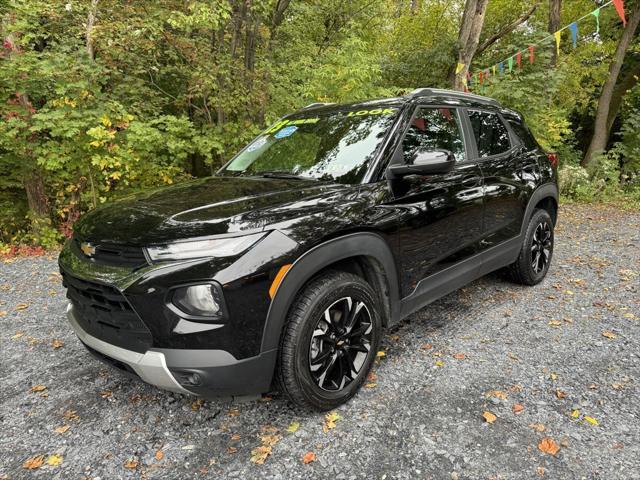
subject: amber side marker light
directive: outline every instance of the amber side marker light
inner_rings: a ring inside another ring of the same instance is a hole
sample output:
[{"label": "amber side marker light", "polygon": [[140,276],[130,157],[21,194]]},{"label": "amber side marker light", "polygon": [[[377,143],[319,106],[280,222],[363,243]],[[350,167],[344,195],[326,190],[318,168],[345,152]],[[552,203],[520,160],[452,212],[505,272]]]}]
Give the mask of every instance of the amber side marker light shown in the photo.
[{"label": "amber side marker light", "polygon": [[281,267],[277,273],[269,289],[269,295],[271,299],[273,299],[278,288],[281,282],[285,275],[292,266],[292,264],[286,264]]}]

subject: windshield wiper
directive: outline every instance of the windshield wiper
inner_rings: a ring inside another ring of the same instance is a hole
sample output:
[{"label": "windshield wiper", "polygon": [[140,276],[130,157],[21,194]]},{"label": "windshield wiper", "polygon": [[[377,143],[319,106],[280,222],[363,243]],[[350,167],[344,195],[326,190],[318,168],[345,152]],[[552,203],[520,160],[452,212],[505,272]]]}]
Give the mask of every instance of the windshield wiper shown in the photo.
[{"label": "windshield wiper", "polygon": [[258,175],[267,178],[295,179],[296,180],[317,180],[316,178],[305,176],[299,175],[284,171],[265,171],[263,172],[259,172]]}]

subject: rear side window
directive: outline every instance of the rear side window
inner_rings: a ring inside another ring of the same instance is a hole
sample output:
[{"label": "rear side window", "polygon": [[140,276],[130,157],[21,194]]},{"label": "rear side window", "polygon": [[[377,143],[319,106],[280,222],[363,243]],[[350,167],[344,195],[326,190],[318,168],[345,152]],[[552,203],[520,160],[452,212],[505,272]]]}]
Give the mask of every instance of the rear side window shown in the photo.
[{"label": "rear side window", "polygon": [[470,111],[469,115],[477,146],[479,157],[482,158],[503,153],[507,151],[511,148],[508,132],[506,127],[502,122],[499,116],[492,113],[476,111]]},{"label": "rear side window", "polygon": [[518,138],[527,150],[535,150],[539,148],[537,143],[535,139],[527,127],[523,124],[516,120],[512,119],[508,119],[509,124]]},{"label": "rear side window", "polygon": [[465,152],[461,124],[456,110],[447,108],[421,108],[416,114],[403,140],[403,151],[405,163],[411,163],[419,150],[447,150],[452,152],[458,162],[465,160]]}]

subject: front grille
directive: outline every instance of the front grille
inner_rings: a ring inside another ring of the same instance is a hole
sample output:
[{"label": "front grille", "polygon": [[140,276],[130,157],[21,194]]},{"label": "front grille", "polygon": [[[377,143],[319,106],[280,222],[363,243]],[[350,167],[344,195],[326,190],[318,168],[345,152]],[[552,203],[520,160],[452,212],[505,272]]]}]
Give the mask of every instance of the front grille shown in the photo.
[{"label": "front grille", "polygon": [[123,348],[141,353],[145,352],[151,347],[152,339],[150,332],[133,310],[124,296],[115,287],[88,281],[80,279],[62,271],[63,284],[67,289],[67,296],[71,301],[74,307],[76,317],[82,328],[89,334],[106,342]]},{"label": "front grille", "polygon": [[148,264],[143,248],[129,245],[102,243],[91,244],[95,249],[95,253],[89,256],[84,253],[81,247],[83,240],[75,238],[74,243],[79,253],[86,258],[88,258],[97,263],[106,265],[138,268]]}]

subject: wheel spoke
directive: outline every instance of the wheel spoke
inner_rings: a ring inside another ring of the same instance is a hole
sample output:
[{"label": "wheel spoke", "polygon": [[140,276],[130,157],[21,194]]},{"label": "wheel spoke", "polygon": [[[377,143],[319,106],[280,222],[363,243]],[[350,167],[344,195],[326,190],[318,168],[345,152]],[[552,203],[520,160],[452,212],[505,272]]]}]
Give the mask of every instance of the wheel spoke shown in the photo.
[{"label": "wheel spoke", "polygon": [[311,365],[315,365],[323,363],[332,353],[332,348],[328,348],[323,351],[319,353],[316,357],[312,359],[311,364]]},{"label": "wheel spoke", "polygon": [[322,388],[324,385],[326,378],[329,373],[333,368],[335,366],[337,357],[337,353],[334,353],[329,360],[326,365],[321,371],[319,377],[317,378],[318,382],[318,385]]}]

